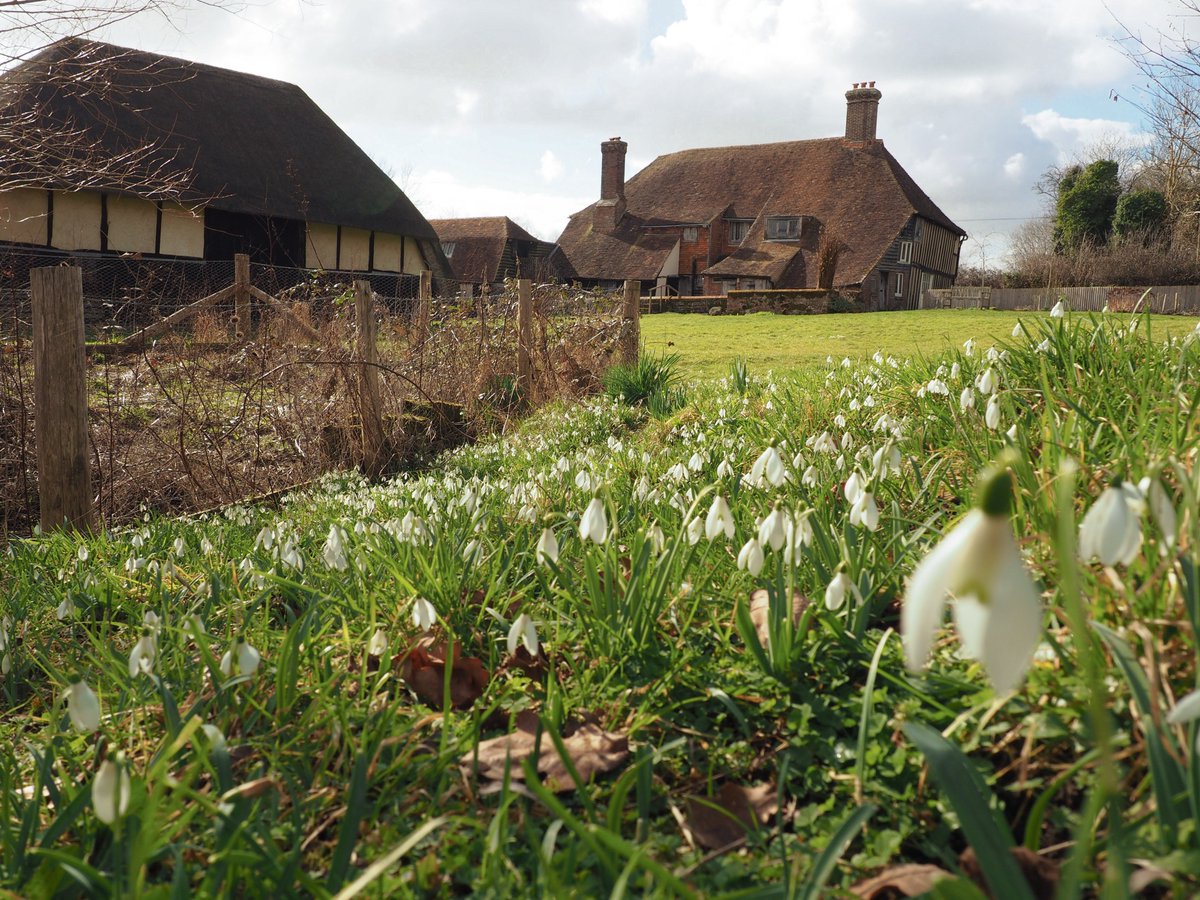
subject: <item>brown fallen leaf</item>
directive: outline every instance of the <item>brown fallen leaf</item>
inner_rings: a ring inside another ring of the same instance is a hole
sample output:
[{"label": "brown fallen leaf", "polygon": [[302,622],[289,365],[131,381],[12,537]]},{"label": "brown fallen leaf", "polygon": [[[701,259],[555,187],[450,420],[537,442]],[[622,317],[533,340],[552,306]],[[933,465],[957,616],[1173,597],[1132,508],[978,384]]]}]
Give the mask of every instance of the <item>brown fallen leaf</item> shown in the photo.
[{"label": "brown fallen leaf", "polygon": [[[750,598],[750,617],[755,627],[756,634],[761,645],[766,649],[769,639],[770,605],[770,595],[768,591],[760,588],[753,591]],[[803,614],[810,604],[809,600],[793,589],[792,600],[793,626],[799,625]]]},{"label": "brown fallen leaf", "polygon": [[[517,714],[515,732],[481,741],[475,749],[463,755],[460,762],[466,772],[476,771],[480,777],[494,781],[502,781],[507,773],[511,780],[524,780],[522,762],[533,755],[536,748],[538,719],[535,713],[527,710]],[[593,776],[611,771],[625,761],[629,754],[627,735],[605,731],[593,722],[579,726],[562,738],[565,750],[583,783],[590,781]],[[543,734],[537,760],[537,772],[543,776],[545,786],[555,792],[569,791],[577,787],[549,735]]]},{"label": "brown fallen leaf", "polygon": [[[1012,856],[1021,870],[1036,900],[1052,900],[1056,895],[1060,874],[1060,866],[1056,861],[1038,854],[1022,846],[1018,846],[1011,849]],[[986,892],[986,883],[974,850],[970,846],[959,856],[959,864],[966,875]]]},{"label": "brown fallen leaf", "polygon": [[768,821],[778,810],[777,792],[771,783],[749,788],[727,781],[712,798],[692,797],[687,798],[687,826],[697,842],[706,849],[713,850],[724,848],[742,839],[752,830]]},{"label": "brown fallen leaf", "polygon": [[942,878],[953,877],[951,873],[935,865],[908,864],[888,868],[876,876],[853,885],[850,889],[855,896],[869,900],[893,900],[924,895],[931,890],[935,882]]},{"label": "brown fallen leaf", "polygon": [[[432,637],[426,636],[393,662],[393,668],[399,670],[403,678],[421,700],[436,710],[443,706],[447,656],[445,642],[436,643]],[[460,646],[456,641],[453,645],[450,668],[450,704],[457,709],[468,709],[483,693],[489,681],[489,673],[479,658],[461,656]]]}]

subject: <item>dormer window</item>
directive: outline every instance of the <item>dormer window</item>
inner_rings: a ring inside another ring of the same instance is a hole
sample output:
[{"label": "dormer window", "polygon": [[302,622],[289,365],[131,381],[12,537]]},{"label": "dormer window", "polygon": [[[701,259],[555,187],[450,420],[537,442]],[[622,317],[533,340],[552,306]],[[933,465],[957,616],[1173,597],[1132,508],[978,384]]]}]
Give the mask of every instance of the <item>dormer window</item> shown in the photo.
[{"label": "dormer window", "polygon": [[752,223],[751,220],[728,220],[728,240],[730,244],[736,245],[741,243],[746,237]]},{"label": "dormer window", "polygon": [[451,258],[453,255],[455,247],[455,242],[451,241],[443,241],[441,244],[442,250],[447,259]]},{"label": "dormer window", "polygon": [[766,241],[777,241],[798,240],[800,236],[801,224],[801,217],[777,217],[766,218]]}]

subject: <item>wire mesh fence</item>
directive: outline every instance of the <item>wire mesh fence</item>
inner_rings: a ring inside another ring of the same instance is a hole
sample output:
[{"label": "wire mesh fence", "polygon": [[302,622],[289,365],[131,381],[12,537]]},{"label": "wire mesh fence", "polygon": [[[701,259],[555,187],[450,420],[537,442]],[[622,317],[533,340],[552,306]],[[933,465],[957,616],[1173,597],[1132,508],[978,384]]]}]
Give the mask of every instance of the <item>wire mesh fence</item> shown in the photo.
[{"label": "wire mesh fence", "polygon": [[[250,266],[253,301],[246,307],[235,294],[197,304],[233,283],[233,263],[147,265],[137,260],[102,260],[83,271],[87,353],[89,451],[96,512],[106,525],[131,520],[147,508],[176,513],[202,510],[287,488],[363,460],[362,357],[358,339],[353,275]],[[385,462],[392,468],[410,465],[548,399],[592,392],[628,334],[620,295],[583,293],[545,284],[532,290],[533,324],[527,346],[530,376],[520,379],[517,286],[489,297],[421,297],[419,277],[386,275],[367,277],[373,300]],[[38,516],[31,312],[27,262],[5,268],[0,288],[0,501],[4,531],[27,532]],[[144,329],[173,314],[184,318],[146,341],[132,341]]]}]

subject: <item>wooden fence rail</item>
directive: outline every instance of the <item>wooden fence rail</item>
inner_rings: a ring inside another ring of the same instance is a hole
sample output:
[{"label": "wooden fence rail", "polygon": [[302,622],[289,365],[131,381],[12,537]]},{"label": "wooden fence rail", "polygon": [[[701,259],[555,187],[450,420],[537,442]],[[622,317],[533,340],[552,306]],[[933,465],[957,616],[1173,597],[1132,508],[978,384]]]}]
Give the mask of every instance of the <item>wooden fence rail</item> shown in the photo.
[{"label": "wooden fence rail", "polygon": [[925,291],[922,296],[922,308],[982,308],[1012,311],[1031,311],[1048,310],[1062,298],[1070,309],[1080,312],[1102,312],[1106,307],[1113,311],[1131,312],[1136,309],[1166,314],[1200,315],[1200,285],[1121,287],[1112,286],[1014,289],[1010,288],[973,288],[961,287]]}]

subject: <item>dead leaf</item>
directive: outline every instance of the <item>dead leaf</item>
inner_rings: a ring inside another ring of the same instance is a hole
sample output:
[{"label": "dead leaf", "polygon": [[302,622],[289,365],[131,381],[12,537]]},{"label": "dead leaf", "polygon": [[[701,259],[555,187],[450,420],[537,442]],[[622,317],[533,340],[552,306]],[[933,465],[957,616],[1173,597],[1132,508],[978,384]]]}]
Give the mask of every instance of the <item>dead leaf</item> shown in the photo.
[{"label": "dead leaf", "polygon": [[[446,671],[446,642],[435,643],[432,637],[426,636],[393,662],[393,668],[399,670],[403,678],[421,700],[436,710],[443,706]],[[489,680],[489,673],[479,658],[462,656],[459,644],[454,642],[450,675],[450,701],[452,708],[467,709],[483,694]]]},{"label": "dead leaf", "polygon": [[[534,753],[537,741],[538,716],[527,710],[517,714],[515,732],[480,742],[476,748],[462,757],[460,763],[468,773],[474,769],[480,777],[494,781],[502,781],[507,773],[511,780],[524,780],[522,763]],[[580,726],[563,737],[564,748],[584,784],[594,776],[611,771],[619,766],[629,756],[628,739],[624,734],[606,731],[592,722]],[[576,786],[549,735],[543,733],[537,761],[537,772],[543,776],[545,786],[555,792],[572,791]]]},{"label": "dead leaf", "polygon": [[[1060,873],[1060,866],[1056,861],[1038,854],[1022,846],[1011,848],[1012,855],[1022,872],[1036,900],[1051,900],[1056,896]],[[959,864],[966,875],[986,892],[985,881],[974,850],[970,846],[959,856]]]},{"label": "dead leaf", "polygon": [[[761,645],[766,649],[769,639],[770,605],[770,595],[768,591],[760,588],[752,592],[750,599],[750,617],[754,625],[757,636]],[[797,591],[793,590],[792,601],[793,625],[798,626],[805,611],[811,602]]]},{"label": "dead leaf", "polygon": [[893,900],[924,895],[931,890],[935,882],[942,878],[953,877],[951,873],[935,865],[910,864],[891,867],[874,877],[855,884],[850,889],[855,896],[869,900]]},{"label": "dead leaf", "polygon": [[713,850],[724,848],[742,839],[758,826],[766,823],[778,810],[777,794],[774,786],[770,784],[747,788],[732,782],[726,782],[712,798],[690,797],[687,801],[687,826],[697,842],[706,849]]}]

